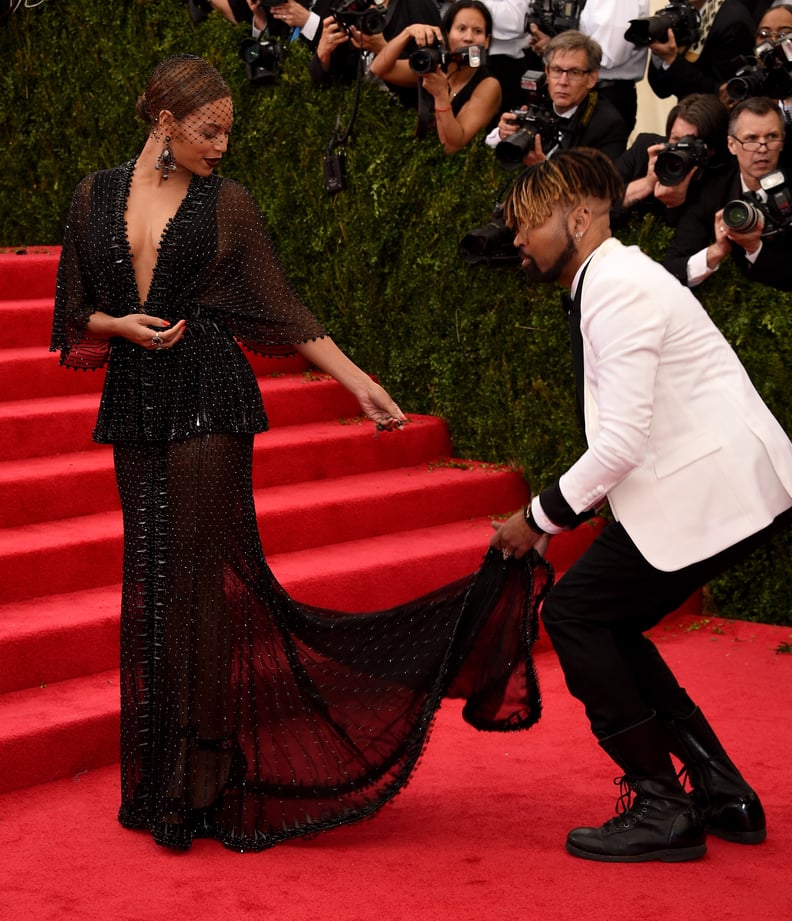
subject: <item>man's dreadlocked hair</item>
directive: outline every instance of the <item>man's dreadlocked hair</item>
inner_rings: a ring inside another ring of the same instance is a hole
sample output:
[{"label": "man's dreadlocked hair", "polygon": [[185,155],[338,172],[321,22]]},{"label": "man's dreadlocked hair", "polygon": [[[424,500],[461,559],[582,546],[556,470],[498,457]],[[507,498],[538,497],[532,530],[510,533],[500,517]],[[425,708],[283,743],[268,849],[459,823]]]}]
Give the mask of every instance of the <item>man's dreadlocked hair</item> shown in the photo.
[{"label": "man's dreadlocked hair", "polygon": [[510,228],[517,229],[521,223],[530,226],[539,226],[550,217],[556,205],[571,208],[583,199],[591,198],[610,203],[615,207],[622,203],[624,192],[623,181],[608,158],[599,150],[581,147],[563,151],[525,170],[517,179],[504,204],[504,219]]}]

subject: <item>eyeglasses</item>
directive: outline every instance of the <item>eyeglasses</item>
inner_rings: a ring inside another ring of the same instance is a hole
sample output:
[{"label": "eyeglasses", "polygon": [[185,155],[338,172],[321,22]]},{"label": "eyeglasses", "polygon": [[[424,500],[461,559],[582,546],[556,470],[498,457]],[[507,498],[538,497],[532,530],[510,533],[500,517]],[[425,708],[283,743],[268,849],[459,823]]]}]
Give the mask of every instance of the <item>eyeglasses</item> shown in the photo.
[{"label": "eyeglasses", "polygon": [[768,151],[780,149],[783,145],[785,139],[775,134],[763,139],[755,139],[743,140],[733,135],[730,136],[741,145],[745,151],[752,152],[757,152],[763,145]]},{"label": "eyeglasses", "polygon": [[563,75],[566,75],[570,83],[577,83],[583,80],[586,75],[592,72],[590,68],[586,70],[578,68],[565,68],[555,65],[549,65],[546,69],[548,76],[556,80],[560,80]]},{"label": "eyeglasses", "polygon": [[792,26],[784,26],[786,27],[781,27],[777,30],[767,29],[762,29],[757,32],[756,39],[763,41],[769,40],[774,41],[778,41],[787,37],[792,36]]}]

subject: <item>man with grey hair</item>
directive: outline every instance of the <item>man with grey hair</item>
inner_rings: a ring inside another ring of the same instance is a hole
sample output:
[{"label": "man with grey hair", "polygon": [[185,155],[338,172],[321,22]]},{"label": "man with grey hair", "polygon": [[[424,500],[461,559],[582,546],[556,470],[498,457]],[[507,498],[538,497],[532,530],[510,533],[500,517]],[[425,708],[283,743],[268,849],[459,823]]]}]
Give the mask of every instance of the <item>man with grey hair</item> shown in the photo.
[{"label": "man with grey hair", "polygon": [[[554,37],[547,45],[544,57],[544,70],[547,94],[552,111],[559,119],[560,127],[549,139],[537,134],[533,149],[528,151],[523,161],[527,165],[532,165],[551,156],[558,150],[584,146],[597,149],[613,160],[625,150],[628,132],[625,122],[613,105],[599,96],[595,89],[598,80],[602,51],[597,42],[577,30],[568,30]],[[504,112],[496,128],[487,136],[486,143],[494,147],[519,129],[518,118],[511,112]]]}]

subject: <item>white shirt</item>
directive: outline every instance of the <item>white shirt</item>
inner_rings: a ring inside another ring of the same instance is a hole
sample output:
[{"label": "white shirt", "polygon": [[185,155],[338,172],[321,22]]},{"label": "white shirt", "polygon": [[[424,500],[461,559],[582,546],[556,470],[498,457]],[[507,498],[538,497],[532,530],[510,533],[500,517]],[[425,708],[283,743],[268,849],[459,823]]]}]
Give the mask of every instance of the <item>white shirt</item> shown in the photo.
[{"label": "white shirt", "polygon": [[525,19],[532,6],[532,0],[483,0],[491,14],[493,22],[493,28],[489,51],[489,55],[503,55],[516,58],[522,57],[523,49],[529,44],[530,33],[525,31]]},{"label": "white shirt", "polygon": [[623,37],[631,19],[648,18],[650,9],[649,0],[588,0],[580,16],[580,31],[600,44],[603,53],[600,71],[600,79],[626,80],[635,81],[641,80],[644,76],[648,54],[647,48],[638,48]]}]

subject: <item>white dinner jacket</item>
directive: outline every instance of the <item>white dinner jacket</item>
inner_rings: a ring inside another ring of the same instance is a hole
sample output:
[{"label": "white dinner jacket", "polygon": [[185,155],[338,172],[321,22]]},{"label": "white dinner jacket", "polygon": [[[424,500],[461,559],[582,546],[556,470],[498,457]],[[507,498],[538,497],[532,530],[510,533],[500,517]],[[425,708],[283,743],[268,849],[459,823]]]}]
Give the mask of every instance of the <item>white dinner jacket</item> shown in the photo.
[{"label": "white dinner jacket", "polygon": [[[576,514],[596,506],[607,496],[611,509],[647,560],[657,568],[669,572],[706,558],[757,532],[792,504],[792,443],[757,393],[739,359],[693,294],[666,270],[635,247],[626,247],[611,237],[594,252],[587,265],[582,287],[581,314],[584,360],[584,414],[588,449],[558,481],[562,494]],[[571,288],[575,294],[579,271]]]}]

